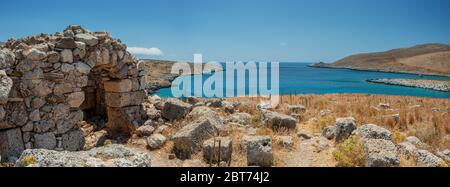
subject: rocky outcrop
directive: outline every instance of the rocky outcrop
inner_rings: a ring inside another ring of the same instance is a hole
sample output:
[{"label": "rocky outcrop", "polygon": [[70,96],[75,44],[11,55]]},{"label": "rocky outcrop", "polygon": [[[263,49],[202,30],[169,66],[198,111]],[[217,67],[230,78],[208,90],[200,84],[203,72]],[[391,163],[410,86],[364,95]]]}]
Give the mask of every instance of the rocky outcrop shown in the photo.
[{"label": "rocky outcrop", "polygon": [[16,166],[19,167],[151,167],[151,162],[150,158],[146,153],[138,151],[134,149],[125,147],[126,146],[115,144],[105,146],[86,151],[73,152],[61,151],[61,152],[43,149],[31,149],[25,150],[17,161]]},{"label": "rocky outcrop", "polygon": [[[83,148],[84,137],[78,130],[79,123],[89,116],[103,116],[107,118],[107,128],[111,135],[120,134],[128,134],[143,122],[144,115],[141,104],[146,97],[146,70],[132,56],[127,50],[126,46],[106,32],[90,32],[79,26],[74,25],[66,28],[63,33],[47,34],[41,34],[18,39],[10,39],[0,51],[0,110],[5,114],[0,116],[0,134],[9,134],[2,137],[6,141],[0,141],[0,151],[2,155],[17,156],[22,148],[41,148],[76,151]],[[23,142],[12,147],[9,142],[17,142]],[[11,130],[17,131],[12,135]]]},{"label": "rocky outcrop", "polygon": [[157,133],[155,134],[153,134],[147,138],[147,143],[151,150],[152,149],[157,149],[162,147],[165,143],[167,139],[166,137],[161,134]]},{"label": "rocky outcrop", "polygon": [[383,84],[401,86],[410,87],[427,89],[432,90],[446,92],[450,92],[450,82],[446,81],[430,80],[426,80],[406,79],[370,79],[366,81],[368,82],[375,83],[379,83]]}]

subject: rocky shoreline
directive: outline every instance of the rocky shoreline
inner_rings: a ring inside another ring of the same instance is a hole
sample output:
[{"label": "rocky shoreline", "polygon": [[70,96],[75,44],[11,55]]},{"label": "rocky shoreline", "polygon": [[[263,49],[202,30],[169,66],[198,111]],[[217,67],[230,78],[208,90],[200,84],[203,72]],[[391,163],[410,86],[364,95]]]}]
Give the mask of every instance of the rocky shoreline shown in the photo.
[{"label": "rocky shoreline", "polygon": [[450,92],[450,82],[446,81],[428,80],[407,79],[370,79],[366,81],[368,82],[375,83],[379,83],[388,85],[392,85],[409,87],[426,89],[445,92]]}]

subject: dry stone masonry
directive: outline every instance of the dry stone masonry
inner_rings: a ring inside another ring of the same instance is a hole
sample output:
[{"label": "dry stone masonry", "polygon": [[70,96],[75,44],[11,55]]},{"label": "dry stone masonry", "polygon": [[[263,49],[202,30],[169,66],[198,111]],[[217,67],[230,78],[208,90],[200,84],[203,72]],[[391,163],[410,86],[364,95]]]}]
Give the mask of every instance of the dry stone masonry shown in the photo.
[{"label": "dry stone masonry", "polygon": [[107,120],[107,129],[110,135],[126,134],[141,124],[145,113],[141,104],[146,97],[146,73],[142,64],[135,60],[121,41],[113,38],[106,32],[91,32],[79,26],[74,25],[66,28],[63,33],[47,34],[41,34],[18,39],[10,39],[0,51],[0,151],[2,159],[18,157],[26,149],[34,149],[43,148],[53,150],[63,150],[74,151],[82,149],[85,141],[83,134],[78,127],[80,122],[90,117],[99,116]]}]

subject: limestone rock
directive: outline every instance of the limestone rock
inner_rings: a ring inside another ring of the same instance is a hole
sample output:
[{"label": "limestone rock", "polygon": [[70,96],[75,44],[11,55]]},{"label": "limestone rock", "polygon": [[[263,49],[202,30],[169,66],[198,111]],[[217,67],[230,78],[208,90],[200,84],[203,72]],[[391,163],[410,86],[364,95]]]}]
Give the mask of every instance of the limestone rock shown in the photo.
[{"label": "limestone rock", "polygon": [[294,143],[292,136],[275,136],[274,138],[276,143],[281,146],[284,147],[291,147],[295,144]]},{"label": "limestone rock", "polygon": [[81,62],[78,62],[73,65],[75,65],[75,69],[82,74],[86,75],[90,73],[91,69],[91,67],[90,66],[86,64]]},{"label": "limestone rock", "polygon": [[[216,137],[206,140],[203,144],[203,156],[204,160],[208,163],[217,163],[219,160],[219,151],[220,153],[220,162],[225,161],[223,162],[227,162],[231,161],[232,149],[232,141],[230,137]],[[219,147],[219,143],[220,141],[220,145]]]},{"label": "limestone rock", "polygon": [[190,158],[193,153],[199,151],[203,142],[204,141],[212,137],[216,136],[218,132],[217,128],[213,125],[209,119],[201,119],[203,120],[198,120],[191,123],[185,126],[177,132],[171,137],[174,143],[174,151],[178,158],[182,159],[186,159]]},{"label": "limestone rock", "polygon": [[62,51],[61,54],[61,59],[60,57],[61,62],[70,63],[74,62],[73,61],[73,54],[71,50],[67,49],[66,49]]},{"label": "limestone rock", "polygon": [[139,136],[144,137],[149,136],[154,132],[155,128],[149,125],[144,125],[140,127],[136,130],[136,134]]},{"label": "limestone rock", "polygon": [[392,135],[390,131],[386,129],[376,125],[372,124],[367,124],[358,128],[359,135],[363,138],[368,139],[383,139],[391,141],[392,139]]},{"label": "limestone rock", "polygon": [[366,167],[394,167],[399,166],[400,162],[396,148],[394,144],[390,141],[382,139],[366,139],[368,140],[364,140],[364,149],[367,159]]},{"label": "limestone rock", "polygon": [[268,111],[266,111],[262,113],[263,121],[268,127],[275,129],[287,129],[291,130],[296,128],[296,120],[292,117],[287,115],[281,114],[274,112]]},{"label": "limestone rock", "polygon": [[164,106],[163,110],[162,111],[162,117],[172,121],[172,120],[176,120],[181,118],[185,116],[191,111],[192,105],[183,102],[177,99],[168,99]]},{"label": "limestone rock", "polygon": [[76,92],[72,93],[67,96],[67,100],[70,107],[75,108],[76,108],[80,107],[83,102],[84,102],[85,98],[85,93],[81,91],[82,92]]},{"label": "limestone rock", "polygon": [[24,51],[23,55],[24,55],[26,59],[33,61],[40,61],[45,59],[46,57],[46,53],[35,48],[30,48],[32,49],[29,49],[25,51]]},{"label": "limestone rock", "polygon": [[15,57],[14,53],[7,49],[0,49],[0,69],[2,69],[2,70],[10,67],[14,64],[15,60]]},{"label": "limestone rock", "polygon": [[166,141],[166,137],[161,134],[155,133],[157,134],[153,134],[147,138],[147,143],[151,150],[152,149],[156,149],[160,148],[164,145]]},{"label": "limestone rock", "polygon": [[59,38],[59,39],[56,43],[56,47],[62,49],[75,49],[77,47],[74,39],[70,37],[61,37],[63,38]]},{"label": "limestone rock", "polygon": [[[42,149],[30,149],[23,152],[16,164],[19,167],[53,167],[150,167],[151,165],[150,157],[146,153],[130,148],[128,148],[122,145],[112,144],[103,147],[99,147],[88,151],[72,152],[63,151],[61,152]],[[35,162],[29,163],[26,158],[34,158]]]},{"label": "limestone rock", "polygon": [[78,41],[80,41],[90,46],[94,46],[98,44],[98,38],[88,33],[80,33],[75,36],[75,40]]},{"label": "limestone rock", "polygon": [[228,121],[233,123],[237,123],[241,125],[243,125],[245,126],[250,124],[252,119],[252,116],[250,114],[246,113],[236,113],[229,116]]},{"label": "limestone rock", "polygon": [[354,118],[352,117],[349,117],[345,118],[338,118],[336,119],[335,130],[335,138],[336,142],[340,142],[348,138],[356,128],[356,123]]},{"label": "limestone rock", "polygon": [[13,85],[13,83],[12,79],[7,76],[4,70],[0,70],[0,105],[3,105],[7,103],[10,92]]},{"label": "limestone rock", "polygon": [[420,167],[445,167],[447,166],[445,162],[445,161],[433,154],[426,150],[418,150],[416,154],[416,158],[417,166]]},{"label": "limestone rock", "polygon": [[243,144],[245,145],[247,153],[247,162],[248,166],[255,166],[268,167],[272,166],[273,162],[272,141],[272,139],[268,136],[246,136],[245,138],[244,136]]}]

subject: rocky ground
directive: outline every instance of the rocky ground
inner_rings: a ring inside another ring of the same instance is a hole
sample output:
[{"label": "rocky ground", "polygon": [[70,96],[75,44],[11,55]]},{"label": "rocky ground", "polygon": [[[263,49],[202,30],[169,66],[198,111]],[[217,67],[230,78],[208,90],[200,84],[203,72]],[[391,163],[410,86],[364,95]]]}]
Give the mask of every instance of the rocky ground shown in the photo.
[{"label": "rocky ground", "polygon": [[389,85],[393,85],[411,87],[427,89],[433,90],[446,92],[450,92],[450,82],[446,81],[428,80],[407,79],[371,79],[366,81],[368,81],[368,82],[385,84]]},{"label": "rocky ground", "polygon": [[[404,107],[398,96],[335,95],[315,96],[306,95],[302,96],[286,96],[282,98],[283,104],[275,108],[259,105],[256,98],[205,99],[189,98],[181,100],[173,99],[161,99],[156,96],[150,97],[144,105],[149,119],[128,138],[123,140],[111,139],[105,133],[86,141],[85,151],[77,152],[61,152],[38,149],[25,150],[14,166],[131,166],[174,167],[233,167],[238,166],[313,167],[355,166],[376,167],[418,166],[425,167],[446,167],[450,160],[450,142],[449,133],[450,127],[444,122],[433,121],[438,129],[430,130],[412,131],[418,120],[412,121],[411,116],[403,116],[403,110],[426,111],[442,116],[440,120],[448,120],[449,101],[444,99],[431,99],[408,97],[402,97],[402,101],[410,104]],[[371,111],[357,112],[357,108],[349,105],[352,109],[341,108],[348,102],[353,102],[357,99]],[[427,115],[423,115],[420,123],[424,126],[429,123]],[[403,128],[403,118],[407,119],[407,129]],[[389,123],[390,119],[399,120],[393,125]],[[435,134],[423,135],[424,131],[431,131]],[[89,128],[90,124],[84,124],[83,131]],[[439,127],[439,123],[445,123],[443,127]],[[360,117],[363,112],[367,118]],[[429,136],[436,136],[433,141]]]}]

